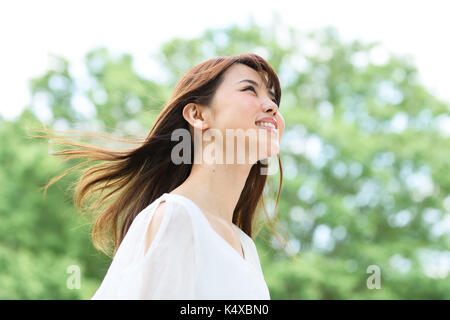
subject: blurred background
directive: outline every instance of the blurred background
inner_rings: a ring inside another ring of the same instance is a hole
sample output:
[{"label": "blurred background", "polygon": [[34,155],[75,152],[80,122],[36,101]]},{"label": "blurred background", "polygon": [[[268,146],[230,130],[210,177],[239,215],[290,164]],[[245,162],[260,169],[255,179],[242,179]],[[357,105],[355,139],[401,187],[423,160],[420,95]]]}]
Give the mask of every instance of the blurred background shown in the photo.
[{"label": "blurred background", "polygon": [[[45,125],[56,130],[79,129],[128,136],[145,137],[180,77],[196,64],[215,56],[255,52],[269,61],[280,77],[282,92],[280,110],[287,121],[281,147],[283,183],[277,215],[288,236],[290,249],[284,252],[266,228],[255,239],[271,299],[450,299],[450,88],[447,76],[450,70],[450,45],[447,40],[450,23],[445,1],[227,1],[220,5],[209,1],[169,2],[127,1],[17,1],[0,3],[0,242],[0,299],[90,299],[102,281],[111,260],[94,249],[90,241],[90,224],[74,210],[70,185],[79,175],[73,172],[49,188],[45,200],[41,189],[51,179],[80,161],[64,162],[50,155],[52,146],[45,140],[27,138],[27,128]],[[268,192],[267,211],[273,213],[275,193]],[[270,177],[276,186],[279,174]]]}]

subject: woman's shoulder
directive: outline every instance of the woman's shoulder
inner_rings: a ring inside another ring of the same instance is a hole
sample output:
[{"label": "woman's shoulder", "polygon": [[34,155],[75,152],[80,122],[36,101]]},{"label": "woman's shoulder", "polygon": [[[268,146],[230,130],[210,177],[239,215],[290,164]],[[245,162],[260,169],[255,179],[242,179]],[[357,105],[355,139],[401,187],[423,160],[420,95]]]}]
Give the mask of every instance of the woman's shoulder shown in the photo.
[{"label": "woman's shoulder", "polygon": [[144,216],[143,221],[146,229],[145,232],[145,241],[144,252],[146,253],[152,247],[152,243],[159,243],[163,237],[164,244],[168,244],[172,240],[178,242],[182,238],[186,240],[193,237],[193,233],[195,224],[192,221],[192,215],[188,207],[181,201],[173,197],[163,194],[149,206],[149,211]]},{"label": "woman's shoulder", "polygon": [[149,213],[151,215],[150,219],[153,220],[154,219],[162,222],[164,220],[170,220],[170,223],[182,224],[192,220],[194,216],[192,208],[189,205],[183,198],[179,197],[173,195],[168,193],[164,193],[150,205],[151,209]]},{"label": "woman's shoulder", "polygon": [[139,214],[143,220],[152,219],[163,221],[163,216],[168,215],[166,216],[173,215],[180,216],[180,220],[184,215],[187,219],[192,217],[192,210],[186,202],[180,197],[168,193],[164,193],[156,199],[151,203],[143,210]]}]

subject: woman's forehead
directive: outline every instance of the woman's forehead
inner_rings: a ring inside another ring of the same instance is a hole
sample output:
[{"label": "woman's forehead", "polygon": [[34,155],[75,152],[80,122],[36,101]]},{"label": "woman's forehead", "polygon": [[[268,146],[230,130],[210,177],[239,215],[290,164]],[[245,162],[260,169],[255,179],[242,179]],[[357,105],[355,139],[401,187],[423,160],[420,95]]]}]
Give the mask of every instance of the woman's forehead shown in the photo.
[{"label": "woman's forehead", "polygon": [[[252,68],[242,64],[237,64],[232,66],[227,74],[228,84],[233,85],[239,84],[245,80],[250,80],[255,82],[259,85],[264,85],[267,87],[269,80],[267,72],[258,73],[257,71]],[[273,89],[272,87],[267,89]]]},{"label": "woman's forehead", "polygon": [[239,63],[232,66],[227,70],[227,76],[230,78],[236,79],[240,77],[247,77],[245,76],[253,77],[257,77],[257,79],[254,79],[260,81],[261,76],[257,71],[250,67],[246,65],[242,64]]}]

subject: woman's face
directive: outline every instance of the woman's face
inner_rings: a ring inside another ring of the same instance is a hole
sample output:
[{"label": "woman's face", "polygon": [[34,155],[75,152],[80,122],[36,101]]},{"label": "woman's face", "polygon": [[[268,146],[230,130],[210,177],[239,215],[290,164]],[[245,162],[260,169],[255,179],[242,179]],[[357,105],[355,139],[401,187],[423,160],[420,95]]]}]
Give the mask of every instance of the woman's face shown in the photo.
[{"label": "woman's face", "polygon": [[[208,127],[221,131],[223,138],[224,163],[228,163],[225,157],[225,152],[230,152],[232,145],[234,149],[234,161],[238,159],[239,152],[245,152],[245,163],[251,163],[274,156],[279,153],[281,139],[285,126],[285,122],[272,95],[273,89],[266,87],[263,80],[257,71],[243,64],[235,64],[226,71],[222,82],[218,88],[208,111]],[[269,129],[258,121],[264,118],[269,118],[264,122],[276,121],[276,130]],[[227,144],[227,138],[235,134],[234,145]],[[238,139],[245,142],[244,148],[239,147]],[[254,81],[256,85],[249,82],[244,80]]]}]

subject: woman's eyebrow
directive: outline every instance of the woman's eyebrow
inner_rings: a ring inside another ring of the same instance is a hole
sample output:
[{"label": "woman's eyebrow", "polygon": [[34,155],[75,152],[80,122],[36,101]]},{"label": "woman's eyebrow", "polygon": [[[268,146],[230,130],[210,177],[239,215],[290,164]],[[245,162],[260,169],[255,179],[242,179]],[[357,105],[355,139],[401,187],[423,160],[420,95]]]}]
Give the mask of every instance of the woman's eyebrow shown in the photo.
[{"label": "woman's eyebrow", "polygon": [[[244,82],[248,82],[257,86],[260,87],[260,85],[256,82],[253,80],[247,79],[245,79],[238,82],[239,83]],[[275,97],[274,93],[269,90],[268,92],[274,97]]]}]

